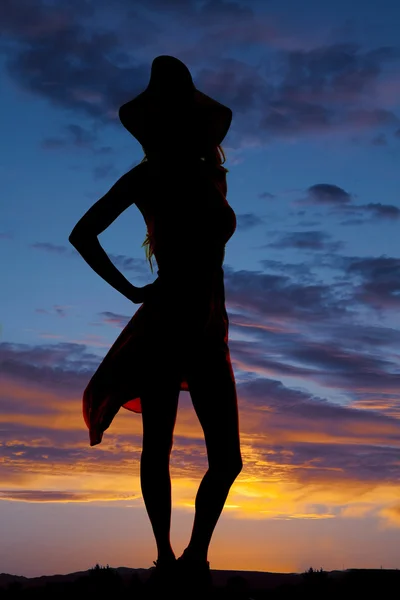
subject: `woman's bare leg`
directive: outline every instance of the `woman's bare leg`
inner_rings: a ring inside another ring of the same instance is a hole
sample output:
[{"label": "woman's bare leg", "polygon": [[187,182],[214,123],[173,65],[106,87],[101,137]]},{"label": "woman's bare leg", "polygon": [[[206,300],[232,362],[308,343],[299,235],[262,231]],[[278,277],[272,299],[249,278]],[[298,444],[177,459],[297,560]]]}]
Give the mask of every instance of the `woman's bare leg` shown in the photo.
[{"label": "woman's bare leg", "polygon": [[192,370],[189,384],[190,392],[194,408],[204,431],[209,467],[199,487],[195,503],[195,515],[193,528],[189,544],[185,552],[185,556],[190,556],[196,559],[207,560],[208,550],[212,535],[223,508],[231,487],[242,468],[242,461],[240,447],[236,385],[229,364],[218,358],[210,364],[208,360],[203,370],[196,368],[197,375]]},{"label": "woman's bare leg", "polygon": [[171,483],[169,465],[180,390],[180,382],[172,381],[171,377],[155,374],[153,381],[148,384],[146,391],[141,397],[143,430],[143,441],[140,467],[141,487],[144,501],[154,534],[158,553],[157,561],[161,562],[175,558],[171,545],[170,538],[171,514]]}]

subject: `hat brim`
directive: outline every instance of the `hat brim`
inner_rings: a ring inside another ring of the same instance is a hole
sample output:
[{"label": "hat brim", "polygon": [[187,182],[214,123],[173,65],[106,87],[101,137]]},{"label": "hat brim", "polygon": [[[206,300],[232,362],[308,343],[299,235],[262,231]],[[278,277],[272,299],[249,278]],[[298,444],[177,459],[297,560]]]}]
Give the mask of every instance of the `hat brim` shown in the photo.
[{"label": "hat brim", "polygon": [[231,109],[194,87],[191,102],[184,101],[180,102],[179,98],[170,98],[164,102],[155,102],[147,88],[133,99],[121,106],[119,110],[119,117],[122,124],[139,142],[144,147],[156,144],[158,134],[163,140],[167,132],[176,138],[183,137],[190,137],[201,146],[219,146],[227,134],[230,127],[233,115]]}]

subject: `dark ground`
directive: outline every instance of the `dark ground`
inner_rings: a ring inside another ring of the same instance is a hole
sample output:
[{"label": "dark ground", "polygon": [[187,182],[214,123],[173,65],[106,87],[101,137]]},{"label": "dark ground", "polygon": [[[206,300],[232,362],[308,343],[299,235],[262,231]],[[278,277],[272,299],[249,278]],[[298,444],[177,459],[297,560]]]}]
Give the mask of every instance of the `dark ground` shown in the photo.
[{"label": "dark ground", "polygon": [[34,578],[27,578],[0,573],[0,600],[54,599],[61,600],[81,597],[97,599],[107,598],[114,600],[144,600],[150,598],[164,598],[226,600],[257,600],[322,598],[326,600],[339,598],[343,600],[354,598],[395,598],[400,596],[400,571],[379,569],[375,570],[359,569],[326,572],[322,570],[310,570],[304,573],[287,574],[241,571],[211,571],[213,584],[212,589],[202,592],[197,582],[192,581],[184,585],[178,580],[169,588],[164,585],[156,591],[151,591],[146,581],[151,571],[147,569],[112,568],[97,565],[92,569],[83,572]]}]

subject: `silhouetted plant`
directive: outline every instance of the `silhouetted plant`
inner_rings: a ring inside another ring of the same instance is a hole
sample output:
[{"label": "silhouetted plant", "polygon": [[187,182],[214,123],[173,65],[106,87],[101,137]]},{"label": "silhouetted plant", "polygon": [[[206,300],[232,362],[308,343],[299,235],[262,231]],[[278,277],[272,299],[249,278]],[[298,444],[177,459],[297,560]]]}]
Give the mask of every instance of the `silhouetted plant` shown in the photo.
[{"label": "silhouetted plant", "polygon": [[114,592],[122,587],[122,580],[117,570],[110,567],[109,565],[103,566],[97,563],[93,568],[89,569],[89,575],[87,583],[89,590],[113,591]]},{"label": "silhouetted plant", "polygon": [[306,586],[320,587],[326,583],[328,574],[322,568],[318,569],[313,569],[311,566],[307,571],[303,573],[303,580]]}]

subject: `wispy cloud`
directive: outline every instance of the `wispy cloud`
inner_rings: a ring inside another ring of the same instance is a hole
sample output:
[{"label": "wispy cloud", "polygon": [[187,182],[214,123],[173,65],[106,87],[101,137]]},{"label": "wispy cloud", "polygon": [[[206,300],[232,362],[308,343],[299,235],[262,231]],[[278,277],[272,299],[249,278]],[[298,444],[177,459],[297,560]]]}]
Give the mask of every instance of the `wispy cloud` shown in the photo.
[{"label": "wispy cloud", "polygon": [[237,227],[239,231],[245,232],[258,226],[264,224],[264,219],[261,217],[253,213],[246,213],[242,214],[236,214],[237,220]]},{"label": "wispy cloud", "polygon": [[[239,147],[250,135],[262,145],[272,138],[327,134],[348,136],[356,131],[379,129],[374,137],[399,130],[399,119],[395,112],[397,95],[390,91],[396,88],[388,74],[399,61],[398,49],[389,46],[364,49],[353,43],[322,45],[317,36],[291,36],[283,25],[236,2],[205,2],[200,6],[194,1],[176,2],[166,5],[156,1],[136,3],[135,9],[125,0],[118,0],[119,9],[113,20],[113,28],[98,30],[92,25],[97,14],[106,24],[108,7],[66,0],[60,5],[50,7],[40,0],[24,1],[17,12],[10,1],[3,3],[1,13],[3,34],[8,42],[2,46],[9,75],[23,88],[48,99],[52,104],[89,118],[98,123],[116,123],[118,107],[144,89],[148,82],[150,63],[153,57],[166,51],[160,45],[160,38],[170,40],[169,52],[187,62],[194,73],[197,86],[231,107],[236,116],[231,135]],[[69,126],[68,135],[45,140],[44,144],[48,149],[71,146],[90,147],[95,143],[92,131],[74,123]],[[256,66],[232,56],[240,48],[257,47],[263,49],[263,57]],[[115,18],[119,22],[116,35]]]},{"label": "wispy cloud", "polygon": [[321,231],[300,231],[281,234],[276,241],[266,244],[267,247],[282,249],[289,248],[295,248],[301,250],[316,252],[314,251],[334,252],[342,248],[343,244],[337,241],[330,241],[331,237],[329,234]]},{"label": "wispy cloud", "polygon": [[67,254],[69,249],[65,246],[63,245],[59,245],[47,242],[36,242],[32,244],[31,243],[31,247],[35,249],[43,250],[49,252],[59,254]]}]

